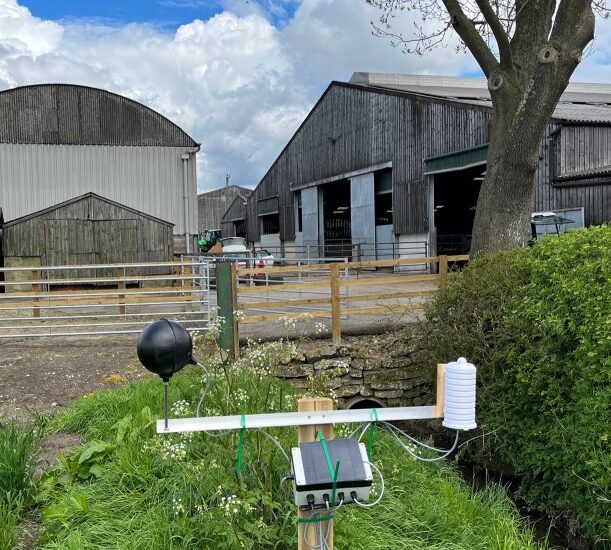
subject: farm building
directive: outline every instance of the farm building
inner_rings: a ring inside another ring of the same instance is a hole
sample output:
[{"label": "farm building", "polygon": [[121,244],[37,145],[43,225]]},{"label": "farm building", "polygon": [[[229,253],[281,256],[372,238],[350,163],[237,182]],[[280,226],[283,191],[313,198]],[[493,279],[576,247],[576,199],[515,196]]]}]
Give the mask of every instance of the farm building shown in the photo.
[{"label": "farm building", "polygon": [[[313,249],[324,255],[348,255],[357,249],[365,257],[381,257],[468,253],[477,198],[485,174],[492,109],[487,85],[484,79],[355,73],[349,82],[332,82],[248,199],[245,214],[249,242],[265,248],[283,247],[287,252],[294,247],[300,253]],[[562,98],[542,139],[533,212],[552,210],[573,221],[570,227],[602,223],[611,220],[611,86],[596,84],[571,84]]]},{"label": "farm building", "polygon": [[6,223],[49,208],[90,192],[147,215],[173,224],[174,252],[196,249],[197,213],[196,155],[200,146],[180,128],[162,115],[135,101],[104,90],[82,86],[59,84],[43,84],[21,87],[0,92],[0,199]]},{"label": "farm building", "polygon": [[[4,224],[1,241],[6,267],[31,267],[156,262],[168,262],[172,260],[173,226],[170,222],[158,219],[95,194],[88,193],[65,202],[11,221]],[[66,278],[82,276],[83,271],[65,270],[50,271],[49,276],[55,278]],[[147,268],[147,273],[162,272],[162,268]],[[99,269],[97,275],[104,275]]]},{"label": "farm building", "polygon": [[221,221],[221,228],[223,237],[229,237],[233,236],[247,238],[246,217],[247,198],[241,195],[237,195],[224,214]]},{"label": "farm building", "polygon": [[[246,200],[253,191],[245,187],[234,185],[228,185],[224,187],[198,195],[198,223],[199,231],[202,232],[207,229],[217,229],[221,228],[221,221],[225,213],[237,197]],[[224,233],[223,236],[231,236]]]}]

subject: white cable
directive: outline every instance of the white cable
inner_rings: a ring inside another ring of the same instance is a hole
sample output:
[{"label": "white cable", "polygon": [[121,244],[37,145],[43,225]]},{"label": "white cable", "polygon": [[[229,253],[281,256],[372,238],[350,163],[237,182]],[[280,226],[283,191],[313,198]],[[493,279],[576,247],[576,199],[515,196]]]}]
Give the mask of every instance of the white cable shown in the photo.
[{"label": "white cable", "polygon": [[418,440],[412,436],[401,430],[399,428],[388,422],[383,421],[382,424],[383,424],[390,429],[402,435],[414,443],[429,450],[440,453],[445,453],[449,450],[445,449],[440,449],[426,444]]},{"label": "white cable", "polygon": [[399,437],[395,432],[391,431],[392,434],[400,445],[414,458],[423,462],[433,462],[441,460],[445,458],[451,454],[456,448],[458,444],[459,432],[457,429],[455,440],[453,446],[443,454],[438,457],[430,458],[421,457],[417,455],[403,443]]},{"label": "white cable", "polygon": [[354,430],[348,437],[349,438],[354,438],[354,437],[358,431],[362,428],[364,424],[359,424]]},{"label": "white cable", "polygon": [[264,434],[267,438],[271,440],[281,452],[289,464],[290,466],[291,464],[291,460],[279,441],[273,436],[262,429],[258,429],[259,432]]},{"label": "white cable", "polygon": [[378,474],[380,478],[381,484],[381,489],[379,497],[374,502],[365,504],[360,502],[356,499],[354,499],[354,503],[364,508],[371,508],[377,505],[381,500],[384,494],[385,488],[384,479],[382,474],[379,468],[372,463],[368,461],[364,461],[362,462],[368,464],[375,469]]}]

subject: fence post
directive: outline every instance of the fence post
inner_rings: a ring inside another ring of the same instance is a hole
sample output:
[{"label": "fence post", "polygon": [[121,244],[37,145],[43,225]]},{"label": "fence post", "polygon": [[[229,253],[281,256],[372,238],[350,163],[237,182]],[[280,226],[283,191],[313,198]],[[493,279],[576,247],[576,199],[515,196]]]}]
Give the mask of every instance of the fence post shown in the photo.
[{"label": "fence post", "polygon": [[217,296],[218,316],[224,319],[221,328],[219,339],[219,344],[221,348],[231,354],[234,359],[237,359],[237,349],[236,340],[239,344],[239,337],[237,331],[237,324],[234,313],[235,308],[237,284],[235,263],[224,260],[219,260],[216,264],[216,284]]},{"label": "fence post", "polygon": [[[34,299],[34,304],[38,304],[39,300],[38,294],[42,292],[42,286],[38,284],[32,284],[31,288],[32,292],[36,293],[36,297]],[[40,274],[36,269],[31,271],[33,281],[38,281],[40,278]],[[34,318],[40,317],[40,309],[35,306],[32,309],[32,314]]]},{"label": "fence post", "polygon": [[[118,297],[119,301],[119,312],[122,316],[126,314],[125,299],[125,295],[120,293]],[[120,267],[116,269],[116,278],[125,278],[125,267]],[[117,287],[120,291],[126,289],[126,281],[118,281]]]},{"label": "fence post", "polygon": [[445,372],[446,364],[437,364],[436,389],[436,403],[435,408],[436,410],[435,414],[437,418],[443,418],[444,416],[445,383]]},{"label": "fence post", "polygon": [[[317,523],[298,523],[298,550],[312,550],[319,547],[313,532],[317,529]],[[315,441],[317,431],[321,432],[326,440],[333,440],[333,424],[318,426],[299,426],[298,443]],[[298,412],[327,411],[333,410],[333,402],[331,398],[306,398],[298,400]],[[323,533],[329,533],[327,540],[327,548],[333,548],[333,524],[329,525],[329,522],[324,522],[319,526],[323,529]],[[307,528],[311,528],[307,539],[314,542],[315,546],[307,545],[305,535]],[[298,518],[307,518],[309,513],[298,510]]]},{"label": "fence post", "polygon": [[448,259],[446,255],[440,255],[439,258],[439,284],[440,288],[444,288],[447,286],[448,272]]},{"label": "fence post", "polygon": [[331,302],[332,324],[332,331],[333,343],[337,345],[341,344],[341,313],[340,290],[340,265],[334,262],[330,267],[330,280]]}]

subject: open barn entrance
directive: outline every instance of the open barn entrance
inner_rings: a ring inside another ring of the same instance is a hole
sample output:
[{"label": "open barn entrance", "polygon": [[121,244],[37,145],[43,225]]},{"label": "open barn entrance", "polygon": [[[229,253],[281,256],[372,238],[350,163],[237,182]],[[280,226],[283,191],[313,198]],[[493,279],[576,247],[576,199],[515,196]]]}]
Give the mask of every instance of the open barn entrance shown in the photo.
[{"label": "open barn entrance", "polygon": [[477,202],[485,172],[485,165],[480,165],[471,168],[435,174],[434,179],[434,221],[436,232],[437,255],[453,255],[468,254],[470,250],[473,224]]},{"label": "open barn entrance", "polygon": [[323,208],[323,245],[325,257],[350,257],[352,253],[351,206],[351,193],[350,180],[345,179],[321,185]]}]

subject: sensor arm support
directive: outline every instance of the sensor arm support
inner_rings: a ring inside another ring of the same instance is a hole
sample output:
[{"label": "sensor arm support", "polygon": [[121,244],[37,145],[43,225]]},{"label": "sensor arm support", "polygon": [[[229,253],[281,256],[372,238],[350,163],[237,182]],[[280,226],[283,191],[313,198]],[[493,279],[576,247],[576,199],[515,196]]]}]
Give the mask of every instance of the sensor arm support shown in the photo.
[{"label": "sensor arm support", "polygon": [[[372,421],[373,409],[351,409],[344,410],[256,414],[248,415],[245,429],[256,429],[277,427],[306,426],[345,423],[367,423]],[[157,433],[178,433],[225,430],[241,430],[243,415],[234,415],[230,416],[219,416],[192,418],[170,419],[166,430],[164,418],[157,421]],[[388,422],[400,420],[411,420],[439,418],[436,406],[421,406],[417,407],[393,407],[376,409],[378,422]]]}]

